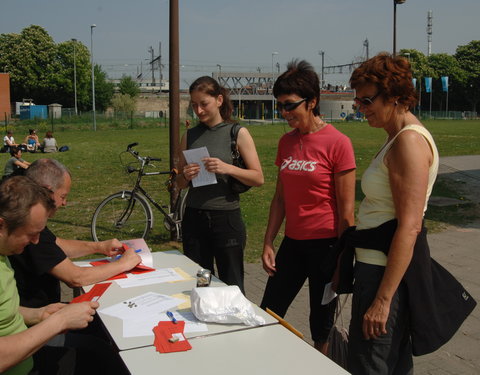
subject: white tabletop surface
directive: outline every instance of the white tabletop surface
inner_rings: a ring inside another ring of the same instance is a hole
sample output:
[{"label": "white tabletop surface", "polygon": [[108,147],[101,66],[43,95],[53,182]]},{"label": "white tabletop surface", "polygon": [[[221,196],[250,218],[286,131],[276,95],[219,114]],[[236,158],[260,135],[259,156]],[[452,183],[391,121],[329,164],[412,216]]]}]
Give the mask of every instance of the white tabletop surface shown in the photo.
[{"label": "white tabletop surface", "polygon": [[189,374],[205,373],[209,375],[221,375],[270,374],[281,375],[304,374],[326,374],[330,375],[341,374],[349,374],[345,370],[323,355],[307,343],[280,325],[271,325],[248,330],[233,332],[211,336],[189,339],[192,349],[184,352],[168,353],[160,353],[152,346],[119,352],[121,357],[130,371],[132,375],[148,375],[156,373],[169,374]]},{"label": "white tabletop surface", "polygon": [[[172,295],[183,294],[189,296],[193,288],[196,287],[196,276],[192,278],[184,281],[168,283],[155,284],[137,287],[126,288],[122,288],[113,281],[111,285],[103,294],[98,301],[100,305],[98,314],[111,337],[117,346],[119,350],[124,350],[153,345],[154,336],[123,337],[123,323],[121,319],[101,313],[102,308],[108,307],[148,292],[154,292],[167,295]],[[177,251],[170,251],[168,252],[157,252],[153,253],[154,267],[159,268],[178,267],[190,275],[194,276],[200,267],[184,255]],[[185,336],[189,338],[199,336],[206,336],[223,332],[228,332],[252,328],[243,324],[225,324],[207,323],[208,328],[208,332],[194,332],[186,333]],[[271,324],[276,324],[278,321],[260,308],[252,303],[256,314],[261,316],[265,319],[266,325]],[[211,287],[220,286],[224,286],[225,284],[213,276]],[[91,285],[83,288],[89,290]],[[170,309],[174,312],[177,309]]]}]

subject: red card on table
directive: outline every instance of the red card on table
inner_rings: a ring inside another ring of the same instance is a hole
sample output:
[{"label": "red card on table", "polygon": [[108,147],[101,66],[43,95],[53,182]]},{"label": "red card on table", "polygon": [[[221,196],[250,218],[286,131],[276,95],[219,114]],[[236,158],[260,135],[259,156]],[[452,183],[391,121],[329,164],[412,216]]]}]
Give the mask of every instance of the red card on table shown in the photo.
[{"label": "red card on table", "polygon": [[154,345],[158,352],[164,353],[186,351],[192,349],[191,345],[184,336],[183,334],[185,322],[183,321],[177,321],[177,324],[170,321],[160,321],[157,326],[153,328],[154,336],[155,334]]},{"label": "red card on table", "polygon": [[74,298],[70,303],[78,303],[88,301],[97,301],[100,297],[111,284],[112,283],[103,283],[101,284],[95,284],[90,291]]},{"label": "red card on table", "polygon": [[[155,269],[144,265],[143,264],[139,264],[129,271],[131,274],[141,274],[143,273],[155,271]],[[108,260],[101,260],[99,261],[93,261],[89,263],[93,266],[98,266],[106,264],[108,264],[111,262]],[[109,280],[122,279],[127,277],[127,273],[124,272],[114,276],[113,276],[106,280]]]}]

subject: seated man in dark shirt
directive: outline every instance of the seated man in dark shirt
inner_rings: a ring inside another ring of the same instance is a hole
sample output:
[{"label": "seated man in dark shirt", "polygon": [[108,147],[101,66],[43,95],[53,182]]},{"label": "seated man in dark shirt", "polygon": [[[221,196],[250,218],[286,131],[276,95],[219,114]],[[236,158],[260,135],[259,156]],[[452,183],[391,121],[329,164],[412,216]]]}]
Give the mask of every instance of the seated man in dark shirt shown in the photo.
[{"label": "seated man in dark shirt", "polygon": [[[123,252],[122,245],[117,239],[99,242],[70,240],[56,237],[47,227],[41,232],[39,243],[28,245],[23,253],[8,257],[14,269],[22,306],[37,307],[60,301],[60,279],[71,287],[78,287],[99,282],[131,269],[141,262],[141,258],[131,249],[126,250],[119,260],[105,265],[94,267],[78,267],[69,259],[96,253],[113,256]],[[71,184],[71,176],[66,167],[54,159],[37,159],[28,169],[27,176],[35,182],[51,191],[57,209],[66,205],[67,199]]]}]

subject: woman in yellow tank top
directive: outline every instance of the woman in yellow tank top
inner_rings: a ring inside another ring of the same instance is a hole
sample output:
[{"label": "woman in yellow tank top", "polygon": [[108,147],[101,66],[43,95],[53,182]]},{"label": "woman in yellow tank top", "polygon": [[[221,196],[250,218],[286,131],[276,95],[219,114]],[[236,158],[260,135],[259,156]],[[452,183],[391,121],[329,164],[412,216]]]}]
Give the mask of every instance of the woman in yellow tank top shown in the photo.
[{"label": "woman in yellow tank top", "polygon": [[417,95],[412,83],[412,76],[409,62],[404,58],[382,53],[365,62],[353,72],[350,82],[356,93],[355,101],[365,115],[371,127],[384,129],[387,134],[387,140],[375,157],[362,178],[362,187],[365,197],[359,209],[357,230],[373,228],[392,219],[397,219],[398,223],[387,255],[380,251],[356,248],[355,279],[349,349],[349,370],[354,374],[408,374],[413,372],[412,351],[409,326],[409,308],[402,280],[412,258],[414,246],[421,229],[424,214],[438,168],[438,153],[431,135],[410,110],[417,104]]}]

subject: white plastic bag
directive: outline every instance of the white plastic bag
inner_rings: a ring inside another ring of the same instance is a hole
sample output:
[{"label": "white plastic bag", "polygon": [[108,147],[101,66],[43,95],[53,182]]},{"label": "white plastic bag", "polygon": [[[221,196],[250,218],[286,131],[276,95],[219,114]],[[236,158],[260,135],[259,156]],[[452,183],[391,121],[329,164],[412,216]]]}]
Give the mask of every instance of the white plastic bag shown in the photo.
[{"label": "white plastic bag", "polygon": [[264,318],[256,315],[253,306],[245,297],[237,286],[227,286],[223,287],[201,287],[192,289],[191,298],[191,308],[194,315],[201,321],[230,324],[235,324],[242,323],[246,325],[253,326],[265,324]]}]

